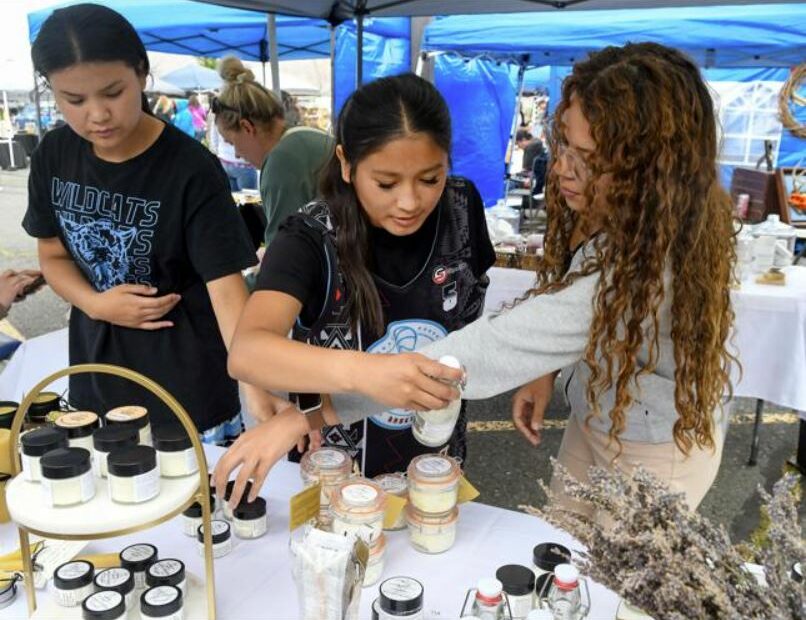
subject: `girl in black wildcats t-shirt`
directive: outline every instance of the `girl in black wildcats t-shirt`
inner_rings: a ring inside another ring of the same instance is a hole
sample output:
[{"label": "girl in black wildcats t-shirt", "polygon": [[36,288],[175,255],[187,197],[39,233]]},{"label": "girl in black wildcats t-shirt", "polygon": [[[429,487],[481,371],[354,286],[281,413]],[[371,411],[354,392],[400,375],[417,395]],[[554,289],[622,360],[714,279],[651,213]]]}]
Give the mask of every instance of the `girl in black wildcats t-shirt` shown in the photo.
[{"label": "girl in black wildcats t-shirt", "polygon": [[[449,176],[450,118],[445,101],[430,83],[411,74],[380,79],[357,90],[346,103],[339,118],[336,151],[323,180],[320,199],[286,220],[265,256],[254,295],[250,298],[234,337],[229,366],[233,376],[265,388],[305,393],[298,402],[303,409],[317,406],[311,395],[353,390],[368,393],[395,389],[395,376],[386,376],[381,359],[393,354],[410,352],[471,322],[482,312],[487,281],[485,273],[494,261],[480,196],[470,181]],[[317,440],[349,450],[357,459],[365,476],[405,470],[413,456],[442,449],[421,446],[412,436],[413,408],[432,409],[443,403],[424,392],[411,395],[410,408],[391,410],[352,427],[327,426]],[[447,447],[450,454],[463,457],[466,420],[463,414]],[[450,397],[451,389],[442,384],[443,393]],[[293,329],[293,341],[285,337]]]},{"label": "girl in black wildcats t-shirt", "polygon": [[[247,295],[240,271],[257,262],[230,194],[227,180],[216,158],[200,144],[148,113],[143,90],[149,69],[147,53],[132,26],[119,14],[102,6],[87,4],[56,10],[43,25],[31,50],[35,69],[48,80],[67,125],[47,133],[32,158],[29,185],[29,206],[22,226],[37,239],[42,272],[54,290],[73,305],[69,335],[71,364],[108,363],[130,368],[153,379],[178,398],[208,440],[221,441],[240,432],[238,385],[226,375],[227,348]],[[169,414],[152,395],[121,379],[100,373],[71,376],[69,400],[75,407],[101,412],[124,404],[143,404],[149,408],[153,423],[167,422]]]}]

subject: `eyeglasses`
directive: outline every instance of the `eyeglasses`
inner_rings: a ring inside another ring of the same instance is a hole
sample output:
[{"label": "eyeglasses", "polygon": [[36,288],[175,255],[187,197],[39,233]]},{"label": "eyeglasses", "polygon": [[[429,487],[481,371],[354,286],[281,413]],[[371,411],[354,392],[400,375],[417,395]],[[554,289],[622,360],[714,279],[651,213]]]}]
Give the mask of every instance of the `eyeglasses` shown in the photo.
[{"label": "eyeglasses", "polygon": [[242,116],[241,111],[238,109],[227,105],[220,101],[219,97],[212,97],[211,104],[210,108],[213,114],[219,114],[224,111],[234,112]]},{"label": "eyeglasses", "polygon": [[590,166],[587,161],[585,155],[573,147],[564,142],[560,141],[557,147],[557,157],[558,163],[561,159],[566,158],[566,162],[569,168],[576,177],[581,178],[588,176],[591,171]]}]

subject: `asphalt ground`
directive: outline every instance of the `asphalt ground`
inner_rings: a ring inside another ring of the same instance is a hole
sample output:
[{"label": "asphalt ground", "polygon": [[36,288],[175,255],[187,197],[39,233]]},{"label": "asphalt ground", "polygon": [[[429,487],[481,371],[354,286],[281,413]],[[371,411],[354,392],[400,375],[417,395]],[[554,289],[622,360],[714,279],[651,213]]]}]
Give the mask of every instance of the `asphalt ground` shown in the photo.
[{"label": "asphalt ground", "polygon": [[[467,476],[482,493],[478,501],[515,510],[522,504],[538,505],[544,500],[537,481],[550,479],[550,457],[557,454],[569,412],[560,393],[556,393],[547,412],[542,444],[534,449],[512,428],[510,414],[511,393],[469,404],[470,427],[466,468]],[[757,466],[747,466],[752,434],[755,400],[736,399],[724,449],[722,464],[716,481],[699,508],[702,513],[725,526],[735,541],[746,539],[759,524],[759,486],[769,490],[782,474],[787,460],[794,457],[798,434],[798,418],[794,412],[768,404],[765,411]],[[35,241],[27,236],[21,225],[27,202],[27,170],[0,173],[0,269],[34,267],[37,263]],[[7,320],[25,337],[30,338],[66,326],[68,306],[48,288],[14,307]],[[800,502],[801,525],[806,524],[806,502]]]}]

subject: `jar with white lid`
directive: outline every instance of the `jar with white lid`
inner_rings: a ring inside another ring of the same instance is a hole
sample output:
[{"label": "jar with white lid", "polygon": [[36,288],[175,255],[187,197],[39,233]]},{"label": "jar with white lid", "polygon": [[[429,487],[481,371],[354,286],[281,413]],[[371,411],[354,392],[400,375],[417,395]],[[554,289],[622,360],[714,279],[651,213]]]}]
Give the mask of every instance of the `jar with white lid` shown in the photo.
[{"label": "jar with white lid", "polygon": [[183,593],[176,586],[164,585],[151,588],[143,593],[140,600],[140,615],[143,620],[182,620],[184,615],[183,611],[184,603]]},{"label": "jar with white lid", "polygon": [[384,569],[386,548],[386,542],[385,537],[382,533],[378,538],[373,541],[369,551],[369,555],[362,587],[368,587],[374,585],[381,577]]},{"label": "jar with white lid", "polygon": [[441,514],[431,514],[419,512],[413,505],[409,504],[406,507],[406,517],[411,543],[414,548],[422,553],[435,554],[445,552],[453,546],[456,536],[458,517],[458,508],[454,507],[451,511]]},{"label": "jar with white lid", "polygon": [[436,454],[426,454],[415,457],[410,463],[408,469],[408,493],[409,503],[422,513],[443,514],[449,512],[456,506],[461,472],[458,462],[452,457]]},{"label": "jar with white lid", "polygon": [[373,620],[395,620],[399,619],[412,620],[424,620],[424,592],[423,585],[415,579],[401,576],[387,579],[382,582],[379,589],[379,596],[373,604],[372,613]]},{"label": "jar with white lid", "polygon": [[232,523],[235,535],[242,539],[254,539],[263,536],[267,531],[267,519],[266,500],[261,497],[257,497],[254,501],[250,502],[243,500],[233,510],[233,518]]},{"label": "jar with white lid", "polygon": [[528,567],[513,564],[501,566],[496,572],[496,578],[502,583],[503,591],[507,594],[512,620],[524,620],[535,605],[535,592],[536,578],[534,572]]},{"label": "jar with white lid", "polygon": [[385,493],[378,484],[368,479],[358,478],[343,482],[336,487],[331,494],[330,512],[332,516],[332,532],[341,535],[351,534],[359,537],[369,544],[382,535],[384,515],[387,503]]},{"label": "jar with white lid", "polygon": [[163,559],[149,566],[146,573],[146,583],[148,588],[152,588],[160,586],[175,586],[182,592],[183,596],[186,594],[186,572],[184,563],[180,560],[176,559]]},{"label": "jar with white lid", "polygon": [[90,452],[82,448],[60,448],[46,453],[40,460],[42,479],[42,486],[46,500],[54,507],[72,506],[90,501],[95,496],[95,484],[92,472]]},{"label": "jar with white lid", "polygon": [[93,457],[93,469],[96,477],[102,478],[106,478],[108,474],[107,465],[107,461],[109,453],[117,449],[138,446],[139,436],[137,429],[130,426],[120,425],[114,426],[107,426],[97,429],[92,435],[94,459]]},{"label": "jar with white lid", "polygon": [[182,477],[192,475],[198,472],[199,466],[191,440],[184,428],[175,424],[171,425],[157,426],[153,429],[153,446],[157,450],[159,457],[160,470],[162,477],[171,478]]},{"label": "jar with white lid", "polygon": [[300,460],[300,472],[305,488],[321,483],[320,505],[322,513],[326,513],[329,505],[331,492],[341,483],[348,479],[352,475],[353,462],[349,454],[340,448],[326,446],[306,452]]},{"label": "jar with white lid", "polygon": [[[408,500],[408,482],[404,473],[388,473],[376,476],[373,480],[382,487],[387,495],[393,495],[404,500]],[[395,522],[389,527],[383,528],[388,531],[395,531],[405,529],[406,525],[404,510],[401,510]]]},{"label": "jar with white lid", "polygon": [[151,500],[159,494],[160,488],[160,478],[156,452],[153,448],[145,445],[140,445],[112,451],[107,458],[109,496],[112,501],[126,504],[141,503]]},{"label": "jar with white lid", "polygon": [[114,591],[120,593],[124,598],[125,607],[127,611],[131,609],[134,602],[135,590],[135,582],[133,573],[129,569],[120,567],[122,568],[108,568],[97,573],[94,580],[95,586],[97,591]]},{"label": "jar with white lid", "polygon": [[138,543],[125,548],[119,553],[121,567],[126,568],[132,572],[134,576],[136,590],[143,590],[146,586],[146,572],[149,566],[158,561],[158,550],[154,545],[146,543]]},{"label": "jar with white lid", "polygon": [[47,427],[30,431],[20,436],[21,450],[21,461],[24,478],[31,482],[41,482],[41,475],[40,458],[49,451],[69,447],[67,434],[61,429]]},{"label": "jar with white lid", "polygon": [[[225,520],[211,520],[211,529],[213,556],[216,559],[228,555],[232,549],[231,529],[229,523]],[[204,523],[197,529],[197,547],[200,555],[204,556]]]},{"label": "jar with white lid", "polygon": [[60,605],[66,607],[74,607],[80,605],[88,596],[94,592],[94,564],[84,560],[76,560],[64,563],[57,567],[53,575],[53,583],[56,602]]},{"label": "jar with white lid", "polygon": [[[226,486],[224,496],[224,502],[222,510],[222,514],[226,520],[231,521],[233,520],[233,509],[230,503],[236,482],[235,480],[230,480]],[[252,481],[248,479],[241,495],[241,501],[248,497],[251,491],[252,485]]]},{"label": "jar with white lid", "polygon": [[[460,414],[462,403],[460,393],[460,397],[450,402],[443,408],[435,410],[415,412],[412,428],[413,437],[421,444],[433,448],[444,446],[450,441]],[[447,355],[439,358],[439,363],[452,368],[461,370],[462,366],[455,357]],[[460,388],[460,383],[449,382],[455,387]]]},{"label": "jar with white lid", "polygon": [[56,427],[65,431],[68,437],[70,447],[84,448],[92,453],[93,448],[93,441],[92,436],[96,429],[100,428],[100,418],[96,413],[87,411],[67,412],[60,416],[54,423]]},{"label": "jar with white lid", "polygon": [[110,590],[93,593],[82,602],[82,618],[85,620],[124,620],[127,616],[127,611],[124,596],[118,592]]},{"label": "jar with white lid", "polygon": [[139,406],[123,406],[112,409],[105,415],[106,425],[123,425],[130,426],[137,429],[139,434],[139,444],[148,446],[152,446],[152,438],[151,429],[148,412],[146,408]]}]

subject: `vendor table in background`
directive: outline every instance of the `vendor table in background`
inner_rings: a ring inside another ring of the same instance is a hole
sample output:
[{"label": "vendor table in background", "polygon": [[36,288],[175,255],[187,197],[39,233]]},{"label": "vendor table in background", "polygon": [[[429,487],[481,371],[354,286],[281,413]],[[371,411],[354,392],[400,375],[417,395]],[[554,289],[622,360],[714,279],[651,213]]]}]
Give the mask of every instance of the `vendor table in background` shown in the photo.
[{"label": "vendor table in background", "polygon": [[[427,618],[457,619],[467,589],[474,586],[479,578],[493,576],[500,565],[513,563],[531,566],[531,551],[537,543],[551,541],[566,545],[573,550],[579,548],[569,536],[555,529],[536,517],[475,503],[461,505],[456,545],[447,552],[437,555],[422,554],[411,548],[406,531],[388,532],[385,568],[381,580],[403,574],[417,579],[424,583]],[[271,472],[262,493],[267,499],[270,532],[262,538],[246,541],[237,539],[233,551],[228,555],[215,561],[216,591],[218,617],[224,620],[288,619],[297,617],[298,603],[291,572],[288,525],[289,497],[303,489],[297,464],[281,462]],[[160,558],[177,558],[186,563],[188,572],[200,577],[204,575],[203,564],[196,547],[195,539],[182,534],[180,519],[175,519],[156,528],[125,537],[94,542],[84,552],[114,552],[136,542],[149,542],[158,547]],[[618,596],[598,584],[590,584],[592,606],[590,619],[609,620],[615,618]],[[0,556],[18,547],[18,539],[13,524],[0,525]],[[2,619],[7,620],[26,618],[28,614],[23,591],[12,606],[3,610]],[[370,606],[379,591],[378,584],[363,589],[359,619],[370,619]],[[219,448],[206,447],[209,461],[214,462],[223,451]],[[37,597],[50,595],[39,590]]]}]

